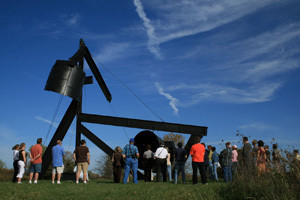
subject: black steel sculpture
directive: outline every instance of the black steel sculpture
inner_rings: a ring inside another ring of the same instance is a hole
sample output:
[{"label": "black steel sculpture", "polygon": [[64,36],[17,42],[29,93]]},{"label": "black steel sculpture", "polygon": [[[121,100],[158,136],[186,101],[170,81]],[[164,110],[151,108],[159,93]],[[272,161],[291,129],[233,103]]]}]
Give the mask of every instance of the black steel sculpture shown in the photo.
[{"label": "black steel sculpture", "polygon": [[[51,140],[43,156],[42,171],[42,175],[46,172],[52,160],[51,151],[57,140],[63,140],[73,120],[77,115],[76,124],[76,146],[78,146],[81,138],[81,133],[107,154],[111,156],[115,150],[111,148],[84,126],[83,127],[82,122],[135,128],[173,132],[188,134],[191,134],[185,148],[189,150],[194,141],[194,137],[198,136],[202,137],[207,135],[207,127],[180,124],[145,120],[107,116],[82,113],[82,89],[85,84],[93,84],[93,77],[86,77],[83,68],[83,63],[85,59],[108,102],[110,102],[112,98],[110,93],[88,49],[82,40],[80,40],[80,46],[78,51],[67,61],[57,60],[51,71],[46,84],[45,90],[54,92],[71,97],[73,99]],[[135,138],[140,152],[143,152],[146,144],[152,144],[153,150],[158,147],[160,139],[152,131],[141,131]],[[171,143],[166,144],[172,149],[174,145]]]}]

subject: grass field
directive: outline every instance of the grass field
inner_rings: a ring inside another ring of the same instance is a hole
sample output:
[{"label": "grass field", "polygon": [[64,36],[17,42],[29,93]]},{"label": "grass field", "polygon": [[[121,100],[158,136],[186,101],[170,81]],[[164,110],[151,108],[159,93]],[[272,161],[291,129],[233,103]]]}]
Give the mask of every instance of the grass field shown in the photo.
[{"label": "grass field", "polygon": [[0,182],[0,199],[75,199],[182,199],[223,199],[221,196],[221,192],[227,185],[221,182],[210,183],[207,185],[198,184],[193,186],[190,182],[185,185],[181,184],[167,183],[158,183],[152,182],[150,183],[141,181],[137,184],[130,183],[128,184],[115,184],[110,181],[104,180],[95,180],[85,184],[81,183],[77,184],[72,181],[65,181],[60,185],[51,183],[51,181],[41,181],[37,184],[30,184],[26,181],[21,184],[14,184],[10,182]]}]

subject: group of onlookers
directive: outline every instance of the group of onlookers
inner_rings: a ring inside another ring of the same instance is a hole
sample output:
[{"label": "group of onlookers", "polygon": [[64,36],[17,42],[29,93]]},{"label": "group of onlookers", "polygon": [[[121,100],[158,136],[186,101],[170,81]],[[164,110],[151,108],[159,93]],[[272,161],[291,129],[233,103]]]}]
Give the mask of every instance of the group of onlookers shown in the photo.
[{"label": "group of onlookers", "polygon": [[[86,146],[85,140],[81,140],[80,145],[74,150],[73,157],[75,161],[77,169],[76,172],[76,183],[79,183],[79,177],[81,172],[83,171],[83,180],[85,184],[87,181],[87,176],[88,166],[90,162],[89,150]],[[31,185],[34,176],[34,183],[38,183],[38,177],[42,170],[42,155],[43,151],[42,146],[42,138],[37,138],[37,144],[33,145],[30,149],[29,157],[31,166],[30,167],[29,182]],[[27,154],[25,150],[26,146],[25,143],[15,145],[12,149],[14,150],[13,154],[13,158],[14,162],[13,163],[14,169],[13,182],[21,183],[21,178],[22,180],[24,174],[27,161]],[[57,175],[57,184],[61,184],[60,179],[61,181],[61,175],[64,170],[64,166],[63,159],[65,156],[65,152],[62,146],[62,141],[57,139],[57,143],[52,149],[52,183],[55,183],[55,179]]]},{"label": "group of onlookers", "polygon": [[[14,164],[13,162],[14,170],[13,182],[21,183],[21,179],[22,179],[25,172],[25,169],[27,161],[27,154],[25,150],[26,148],[26,144],[24,143],[19,144],[21,145],[16,145],[12,148],[14,151],[13,156]],[[34,176],[34,183],[37,183],[38,178],[42,168],[42,145],[41,147],[42,142],[42,138],[38,138],[37,140],[37,144],[31,147],[30,153],[29,156],[31,165],[29,177],[29,183],[32,183],[32,180]]]},{"label": "group of onlookers", "polygon": [[[186,184],[185,168],[185,164],[189,154],[192,158],[193,184],[198,184],[198,170],[200,173],[202,184],[207,184],[207,170],[209,171],[210,179],[218,181],[218,175],[217,170],[220,166],[224,175],[224,182],[230,182],[239,170],[244,170],[243,173],[252,173],[257,171],[261,174],[267,172],[270,165],[272,155],[272,163],[275,169],[279,170],[281,158],[281,151],[278,149],[277,144],[273,144],[273,150],[271,154],[268,146],[261,140],[257,141],[253,139],[251,147],[247,137],[243,137],[243,146],[240,152],[240,160],[236,145],[231,146],[230,142],[225,143],[226,148],[218,154],[215,147],[208,145],[207,150],[204,143],[200,143],[201,137],[196,137],[194,143],[191,147],[190,152],[186,152],[181,141],[177,144],[178,148],[171,154],[168,148],[161,142],[155,152],[151,152],[151,146],[147,144],[146,149],[142,156],[144,173],[144,179],[147,183],[153,180],[152,171],[156,172],[156,182],[165,181],[166,183],[168,175],[170,183],[172,180],[172,174],[174,174],[174,183],[178,182],[177,176],[181,173],[182,179],[182,183]],[[112,156],[114,182],[118,184],[121,180],[122,167],[124,170],[123,184],[127,184],[129,175],[131,172],[133,176],[133,183],[138,183],[138,179],[137,174],[139,153],[138,148],[134,145],[135,141],[132,137],[123,150],[118,146]],[[76,183],[79,183],[79,178],[83,170],[83,182],[87,184],[87,173],[90,162],[90,154],[85,140],[80,140],[80,146],[77,146],[73,154],[77,169],[76,172]],[[21,183],[21,180],[24,174],[27,161],[27,154],[25,151],[26,146],[25,143],[14,145],[13,161],[14,171],[13,182]],[[29,183],[32,183],[33,176],[36,184],[42,169],[42,138],[37,138],[37,144],[31,147],[29,155],[31,167],[30,166]],[[57,184],[60,184],[61,176],[64,170],[63,160],[65,156],[65,152],[62,146],[62,141],[57,140],[57,145],[52,148],[52,183],[55,183],[55,178],[57,174]],[[295,157],[299,162],[300,158],[298,150],[294,150]],[[174,173],[172,173],[172,165],[171,160],[175,160]]]}]

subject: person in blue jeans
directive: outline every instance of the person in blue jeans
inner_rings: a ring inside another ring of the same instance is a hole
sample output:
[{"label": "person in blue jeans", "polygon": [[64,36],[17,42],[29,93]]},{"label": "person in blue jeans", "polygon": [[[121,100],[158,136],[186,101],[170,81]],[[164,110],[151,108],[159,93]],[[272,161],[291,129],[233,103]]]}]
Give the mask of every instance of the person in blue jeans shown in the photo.
[{"label": "person in blue jeans", "polygon": [[232,179],[232,168],[231,170],[232,164],[232,149],[231,144],[232,143],[228,142],[226,144],[226,149],[223,150],[221,154],[223,164],[224,180],[226,183],[231,181]]},{"label": "person in blue jeans", "polygon": [[212,158],[212,174],[213,180],[214,180],[218,181],[217,166],[218,168],[219,160],[219,155],[216,150],[216,147],[212,147],[212,153],[213,151]]},{"label": "person in blue jeans", "polygon": [[187,158],[187,156],[186,152],[184,148],[182,148],[183,145],[180,141],[178,144],[178,149],[175,150],[175,172],[174,181],[176,185],[177,183],[177,177],[180,172],[181,172],[182,176],[183,185],[184,184],[186,183],[185,176],[185,162]]},{"label": "person in blue jeans", "polygon": [[130,171],[130,169],[132,169],[133,175],[133,183],[138,183],[137,174],[138,163],[139,153],[137,148],[134,144],[134,140],[132,137],[129,141],[129,144],[126,145],[123,150],[123,157],[125,158],[124,175],[123,183],[126,184]]}]

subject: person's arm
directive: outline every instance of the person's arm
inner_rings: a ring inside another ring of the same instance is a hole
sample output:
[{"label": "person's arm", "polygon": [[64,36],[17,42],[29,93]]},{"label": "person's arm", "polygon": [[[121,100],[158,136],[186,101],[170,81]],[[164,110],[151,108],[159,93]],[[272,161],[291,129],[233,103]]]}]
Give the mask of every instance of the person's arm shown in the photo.
[{"label": "person's arm", "polygon": [[137,155],[137,158],[139,158],[139,153],[135,154]]},{"label": "person's arm", "polygon": [[74,151],[73,155],[73,159],[75,160],[76,163],[76,155]]},{"label": "person's arm", "polygon": [[25,151],[22,151],[22,154],[25,165],[26,167],[26,155]]},{"label": "person's arm", "polygon": [[89,165],[90,163],[90,153],[87,153],[88,163]]}]

